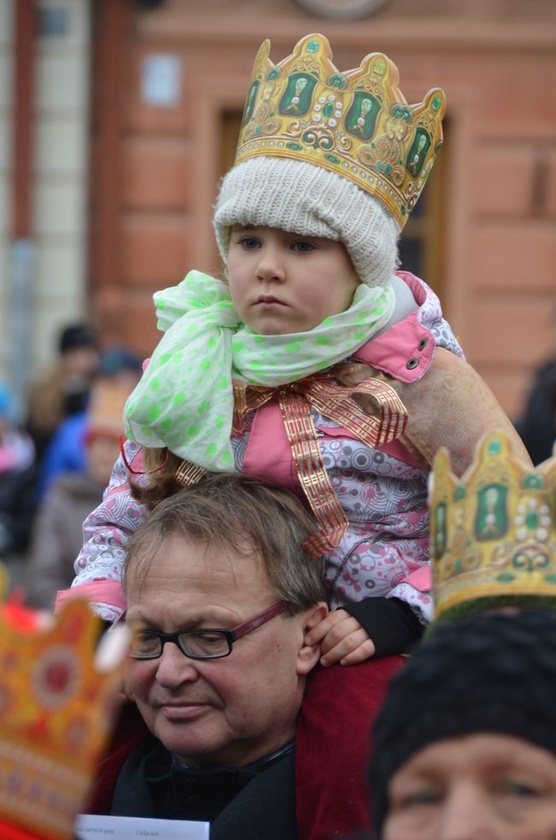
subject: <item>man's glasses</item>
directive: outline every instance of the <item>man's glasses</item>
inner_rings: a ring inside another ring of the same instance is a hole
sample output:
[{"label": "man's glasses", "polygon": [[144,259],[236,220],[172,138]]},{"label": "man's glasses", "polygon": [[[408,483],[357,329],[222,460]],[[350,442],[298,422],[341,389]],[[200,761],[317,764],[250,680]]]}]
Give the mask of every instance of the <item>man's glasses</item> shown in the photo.
[{"label": "man's glasses", "polygon": [[206,659],[215,659],[227,657],[232,651],[233,643],[287,610],[289,606],[288,602],[282,600],[232,629],[204,628],[196,630],[187,630],[171,634],[153,630],[134,630],[128,656],[135,659],[151,660],[159,658],[162,654],[164,646],[168,641],[174,643],[186,657],[199,660]]}]

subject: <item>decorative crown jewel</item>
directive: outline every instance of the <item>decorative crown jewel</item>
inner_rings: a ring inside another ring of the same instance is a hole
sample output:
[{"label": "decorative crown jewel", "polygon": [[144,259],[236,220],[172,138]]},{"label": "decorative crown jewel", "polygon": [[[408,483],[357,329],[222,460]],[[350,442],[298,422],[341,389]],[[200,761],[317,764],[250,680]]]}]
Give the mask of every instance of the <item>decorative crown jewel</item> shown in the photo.
[{"label": "decorative crown jewel", "polygon": [[478,446],[472,464],[460,480],[450,472],[449,455],[445,449],[440,450],[434,460],[429,501],[431,516],[431,549],[435,602],[435,618],[444,618],[494,605],[526,605],[549,600],[556,608],[556,456],[534,469],[512,457],[510,442],[500,433],[492,433],[484,438]]},{"label": "decorative crown jewel", "polygon": [[360,67],[341,73],[332,62],[332,53],[328,40],[320,34],[311,34],[300,40],[291,55],[275,65],[269,58],[270,40],[263,42],[255,60],[236,153],[236,164],[256,156],[280,156],[315,164],[352,180],[358,187],[383,201],[402,229],[421,192],[443,140],[441,122],[445,109],[445,94],[440,88],[430,90],[421,104],[409,105],[398,87],[399,73],[393,62],[383,53],[371,53],[362,60]]},{"label": "decorative crown jewel", "polygon": [[[115,643],[117,635],[111,630],[103,638],[95,656],[100,630],[100,619],[94,615],[85,601],[76,599],[66,604],[51,626],[44,628],[42,614],[8,603],[0,606],[0,668],[2,675],[0,690],[0,820],[34,832],[41,837],[57,840],[74,837],[73,826],[76,815],[83,809],[114,720],[116,691],[121,684],[121,665],[127,645],[124,627],[118,642],[124,641],[126,647]],[[99,662],[101,652],[106,660]]]}]

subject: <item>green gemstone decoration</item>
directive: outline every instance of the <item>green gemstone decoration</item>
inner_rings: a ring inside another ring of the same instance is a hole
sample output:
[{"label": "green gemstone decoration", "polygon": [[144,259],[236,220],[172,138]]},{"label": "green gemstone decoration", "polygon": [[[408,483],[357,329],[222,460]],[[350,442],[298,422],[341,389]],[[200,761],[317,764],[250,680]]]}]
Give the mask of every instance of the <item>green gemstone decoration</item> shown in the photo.
[{"label": "green gemstone decoration", "polygon": [[337,73],[331,75],[328,80],[328,84],[332,87],[338,89],[342,89],[346,86],[347,80],[343,74]]},{"label": "green gemstone decoration", "polygon": [[529,510],[526,515],[525,520],[526,527],[530,530],[536,529],[539,525],[539,518],[537,512],[533,510]]},{"label": "green gemstone decoration", "polygon": [[515,575],[509,572],[504,572],[497,575],[496,578],[499,582],[504,583],[510,583],[515,580]]},{"label": "green gemstone decoration", "polygon": [[288,149],[295,151],[301,151],[303,150],[303,146],[301,144],[293,142],[289,142],[285,144]]},{"label": "green gemstone decoration", "polygon": [[395,118],[404,120],[406,122],[411,122],[412,117],[412,113],[411,109],[407,106],[397,104],[392,107],[391,112]]},{"label": "green gemstone decoration", "polygon": [[277,78],[280,74],[280,69],[276,67],[270,70],[267,75],[266,80],[271,81]]},{"label": "green gemstone decoration", "polygon": [[454,501],[458,501],[463,499],[463,497],[464,499],[466,494],[465,490],[465,487],[460,485],[461,486],[456,487],[455,491],[454,492]]},{"label": "green gemstone decoration", "polygon": [[327,118],[331,117],[333,115],[334,111],[334,104],[331,102],[327,102],[324,106],[322,110],[323,115]]},{"label": "green gemstone decoration", "polygon": [[341,162],[340,158],[335,155],[331,154],[325,154],[324,156],[325,160],[334,165],[339,165]]},{"label": "green gemstone decoration", "polygon": [[499,455],[501,452],[501,442],[495,439],[490,442],[487,449],[487,453],[490,455]]},{"label": "green gemstone decoration", "polygon": [[314,53],[318,52],[319,48],[319,42],[317,41],[309,41],[306,47],[306,51],[309,53]]},{"label": "green gemstone decoration", "polygon": [[439,96],[435,96],[431,102],[431,106],[434,111],[440,110],[439,109],[441,105],[441,99]]},{"label": "green gemstone decoration", "polygon": [[545,482],[542,476],[537,474],[530,474],[526,475],[523,481],[523,487],[526,489],[539,489],[543,487]]}]

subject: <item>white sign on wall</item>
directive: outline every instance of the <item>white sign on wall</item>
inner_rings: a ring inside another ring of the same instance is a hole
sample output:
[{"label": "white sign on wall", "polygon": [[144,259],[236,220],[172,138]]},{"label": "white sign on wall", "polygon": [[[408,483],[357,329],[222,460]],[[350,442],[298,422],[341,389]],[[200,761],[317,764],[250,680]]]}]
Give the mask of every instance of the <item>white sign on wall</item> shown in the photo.
[{"label": "white sign on wall", "polygon": [[141,70],[141,98],[145,104],[153,107],[168,108],[174,107],[180,102],[182,82],[182,62],[179,56],[170,54],[151,54],[143,58]]}]

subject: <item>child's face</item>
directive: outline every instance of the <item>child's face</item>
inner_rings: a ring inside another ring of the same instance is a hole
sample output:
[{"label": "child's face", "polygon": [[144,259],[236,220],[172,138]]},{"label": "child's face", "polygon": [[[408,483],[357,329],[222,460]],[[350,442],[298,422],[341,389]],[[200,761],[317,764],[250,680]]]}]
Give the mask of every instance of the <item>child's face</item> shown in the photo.
[{"label": "child's face", "polygon": [[345,310],[350,306],[356,288],[359,284],[352,262],[343,244],[329,239],[303,236],[267,227],[246,227],[237,225],[232,228],[228,258],[228,282],[233,302],[243,322],[257,333],[267,335],[296,333],[311,330],[327,317]]}]

